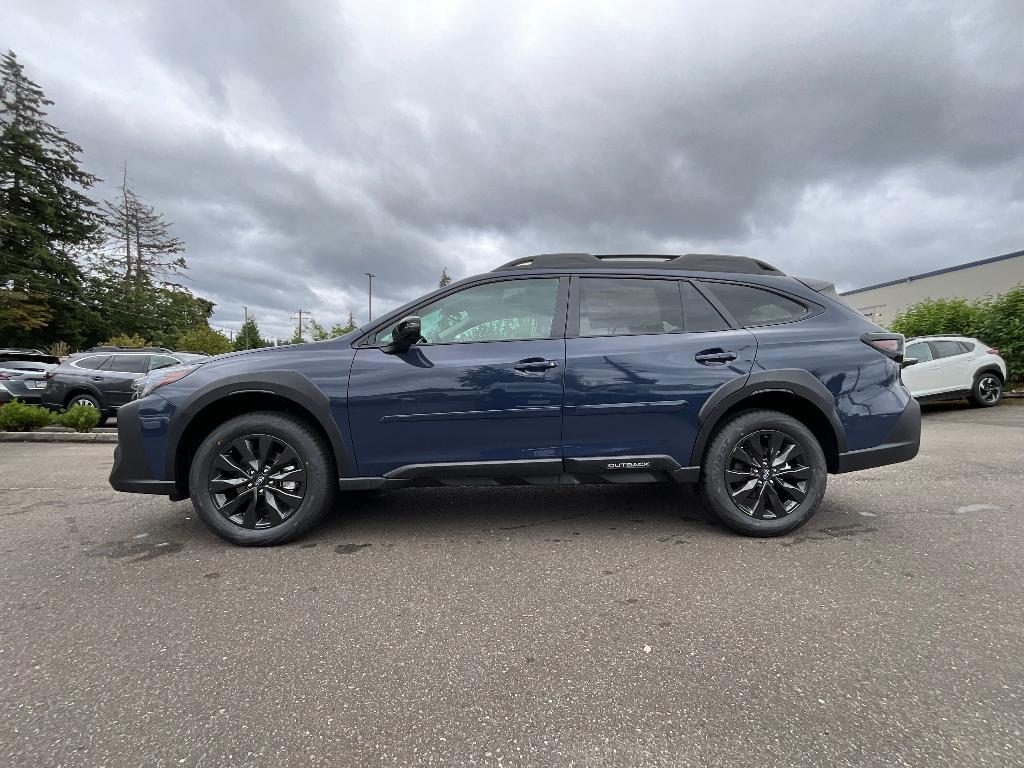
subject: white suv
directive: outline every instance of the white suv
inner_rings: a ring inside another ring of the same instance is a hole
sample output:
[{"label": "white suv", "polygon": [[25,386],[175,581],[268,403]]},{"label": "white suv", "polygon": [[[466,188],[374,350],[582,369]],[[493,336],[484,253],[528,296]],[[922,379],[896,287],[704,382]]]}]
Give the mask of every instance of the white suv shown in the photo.
[{"label": "white suv", "polygon": [[918,361],[902,370],[903,382],[917,400],[931,400],[968,398],[974,405],[984,407],[994,406],[1001,400],[1008,367],[997,351],[976,338],[943,335],[911,338],[906,341],[905,358]]}]

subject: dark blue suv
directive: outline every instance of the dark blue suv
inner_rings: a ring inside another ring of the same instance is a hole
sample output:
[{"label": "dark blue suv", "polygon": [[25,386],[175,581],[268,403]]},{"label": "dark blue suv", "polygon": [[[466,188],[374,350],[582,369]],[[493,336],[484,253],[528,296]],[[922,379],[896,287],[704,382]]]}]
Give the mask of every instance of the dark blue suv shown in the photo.
[{"label": "dark blue suv", "polygon": [[215,533],[238,544],[259,545],[287,542],[320,520],[340,492],[427,485],[476,485],[697,482],[708,506],[729,528],[753,536],[779,535],[797,528],[815,514],[825,491],[826,475],[910,460],[919,450],[920,410],[901,381],[903,338],[875,326],[838,298],[831,283],[790,277],[757,259],[719,255],[603,256],[575,253],[538,255],[510,262],[492,272],[449,285],[349,334],[329,341],[238,353],[150,373],[138,399],[118,411],[119,444],[110,480],[116,490],[191,498],[200,516]]}]

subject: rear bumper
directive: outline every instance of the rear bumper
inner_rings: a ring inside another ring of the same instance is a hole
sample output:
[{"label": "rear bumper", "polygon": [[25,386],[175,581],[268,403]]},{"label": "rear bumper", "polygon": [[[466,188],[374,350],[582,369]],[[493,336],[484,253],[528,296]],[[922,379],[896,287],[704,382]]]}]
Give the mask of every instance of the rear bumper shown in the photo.
[{"label": "rear bumper", "polygon": [[916,400],[911,397],[884,443],[874,447],[842,453],[838,457],[836,473],[843,473],[907,461],[913,459],[919,451],[921,426],[920,407]]},{"label": "rear bumper", "polygon": [[118,491],[173,496],[176,489],[175,482],[155,479],[148,463],[142,443],[142,434],[139,413],[139,400],[121,407],[118,411],[118,443],[114,455],[114,462],[109,479],[111,487]]}]

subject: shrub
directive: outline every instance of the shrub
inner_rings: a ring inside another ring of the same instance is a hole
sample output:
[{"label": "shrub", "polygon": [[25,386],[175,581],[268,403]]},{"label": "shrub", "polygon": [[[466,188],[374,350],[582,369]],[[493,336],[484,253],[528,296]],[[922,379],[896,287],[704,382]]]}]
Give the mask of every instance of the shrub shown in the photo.
[{"label": "shrub", "polygon": [[179,351],[201,353],[212,355],[222,354],[233,350],[233,345],[224,335],[206,325],[198,325],[183,332],[177,339],[175,349]]},{"label": "shrub", "polygon": [[118,334],[103,343],[107,345],[131,348],[149,346],[146,340],[138,334],[131,335],[127,334]]},{"label": "shrub", "polygon": [[48,425],[52,419],[49,411],[43,407],[24,404],[17,400],[12,401],[0,407],[0,431],[9,431],[20,432],[33,431]]},{"label": "shrub", "polygon": [[62,358],[67,356],[70,352],[70,348],[67,342],[62,341],[58,341],[44,348],[46,353],[56,357]]},{"label": "shrub", "polygon": [[62,426],[72,429],[77,432],[89,432],[96,426],[100,418],[100,414],[98,410],[88,405],[80,404],[73,406],[63,413],[54,416],[53,421]]},{"label": "shrub", "polygon": [[972,303],[962,298],[941,298],[924,300],[907,308],[904,312],[897,314],[890,326],[891,330],[902,334],[907,337],[935,334],[943,334],[975,336],[977,331],[981,312],[976,302]]}]

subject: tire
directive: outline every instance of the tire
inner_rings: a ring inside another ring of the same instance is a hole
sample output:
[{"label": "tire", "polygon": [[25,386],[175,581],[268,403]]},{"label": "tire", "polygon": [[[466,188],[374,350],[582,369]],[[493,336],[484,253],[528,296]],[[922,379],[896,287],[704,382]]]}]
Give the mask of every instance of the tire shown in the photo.
[{"label": "tire", "polygon": [[266,546],[284,543],[298,537],[322,519],[333,504],[337,487],[337,471],[330,451],[321,435],[303,420],[281,412],[266,411],[247,414],[228,420],[214,429],[201,443],[192,461],[189,472],[189,488],[194,507],[205,524],[221,538],[242,546]]},{"label": "tire", "polygon": [[976,407],[993,407],[1001,401],[1003,392],[1003,382],[1001,376],[993,371],[984,371],[976,376],[969,398],[970,402]]},{"label": "tire", "polygon": [[80,392],[71,396],[66,403],[66,409],[76,405],[81,404],[90,406],[96,409],[99,413],[99,419],[96,425],[97,427],[102,426],[106,423],[108,416],[102,409],[98,400],[90,394],[84,392]]},{"label": "tire", "polygon": [[[702,499],[720,521],[736,532],[749,536],[764,537],[783,535],[802,526],[817,512],[826,489],[827,465],[822,448],[813,434],[803,423],[783,413],[766,410],[754,410],[740,413],[718,428],[711,439],[705,452],[699,484]],[[765,463],[772,455],[786,457],[783,463]],[[768,471],[769,482],[764,484],[761,473]]]}]

